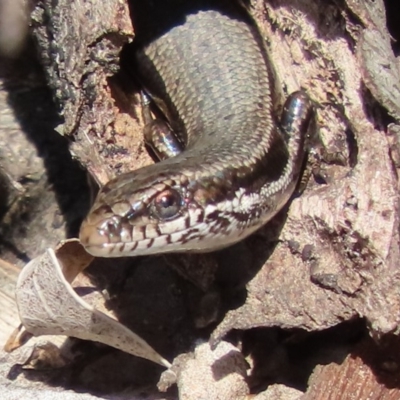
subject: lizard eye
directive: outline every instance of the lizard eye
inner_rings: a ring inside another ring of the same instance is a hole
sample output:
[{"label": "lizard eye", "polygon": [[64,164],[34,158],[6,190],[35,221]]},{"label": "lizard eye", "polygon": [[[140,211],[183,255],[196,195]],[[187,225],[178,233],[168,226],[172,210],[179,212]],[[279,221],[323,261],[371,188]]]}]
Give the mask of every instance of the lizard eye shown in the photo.
[{"label": "lizard eye", "polygon": [[151,205],[151,212],[153,216],[159,219],[164,220],[169,220],[174,218],[179,215],[180,210],[182,205],[182,200],[180,194],[176,191],[171,189],[167,189],[162,192],[155,197]]}]

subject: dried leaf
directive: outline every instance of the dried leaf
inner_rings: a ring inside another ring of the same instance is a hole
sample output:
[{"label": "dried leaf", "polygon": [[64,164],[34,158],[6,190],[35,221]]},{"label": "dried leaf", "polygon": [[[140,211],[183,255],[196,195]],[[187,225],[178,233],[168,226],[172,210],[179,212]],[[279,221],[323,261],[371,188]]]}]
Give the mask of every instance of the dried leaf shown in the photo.
[{"label": "dried leaf", "polygon": [[85,253],[84,258],[79,261],[79,254],[84,251],[77,241],[69,241],[58,249],[59,259],[53,249],[48,249],[46,253],[28,263],[22,271],[17,282],[16,298],[21,320],[25,328],[34,335],[52,334],[65,335],[87,340],[97,341],[119,349],[133,355],[147,359],[164,366],[169,367],[169,362],[162,357],[140,337],[109,316],[97,310],[80,298],[70,285],[68,280],[72,281],[79,272],[84,269],[90,260]]},{"label": "dried leaf", "polygon": [[8,353],[20,347],[28,341],[32,336],[32,334],[26,331],[22,324],[20,324],[12,333],[4,346],[4,351],[8,352]]}]

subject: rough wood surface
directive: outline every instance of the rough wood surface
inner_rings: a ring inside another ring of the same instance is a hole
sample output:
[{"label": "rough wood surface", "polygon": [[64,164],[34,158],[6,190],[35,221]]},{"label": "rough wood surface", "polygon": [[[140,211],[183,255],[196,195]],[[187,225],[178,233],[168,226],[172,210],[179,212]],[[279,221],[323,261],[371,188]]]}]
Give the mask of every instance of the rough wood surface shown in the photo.
[{"label": "rough wood surface", "polygon": [[362,341],[356,348],[341,364],[332,363],[327,365],[320,365],[316,367],[310,379],[308,392],[302,397],[302,400],[354,400],[358,399],[383,400],[394,400],[399,398],[399,381],[400,377],[398,349],[399,349],[399,337],[391,335],[382,340],[380,347],[369,338]]},{"label": "rough wood surface", "polygon": [[[271,384],[282,382],[306,393],[297,397],[306,400],[324,398],[399,398],[398,380],[392,379],[390,385],[375,378],[374,359],[358,352],[353,343],[366,343],[365,334],[384,338],[370,349],[375,357],[387,348],[396,349],[395,340],[386,339],[400,327],[400,298],[398,192],[400,97],[400,69],[386,25],[385,10],[390,1],[254,0],[248,3],[265,37],[280,80],[287,94],[303,86],[316,104],[318,129],[324,148],[322,179],[311,181],[302,195],[294,199],[272,222],[243,243],[208,257],[154,257],[118,260],[95,260],[88,272],[96,286],[107,291],[108,305],[124,324],[142,336],[169,360],[192,351],[199,339],[217,343],[228,335],[250,364],[248,384],[262,398],[275,398],[286,391]],[[88,171],[95,182],[103,185],[110,177],[152,162],[143,145],[137,89],[119,68],[119,50],[134,37],[127,3],[115,0],[84,2],[38,0],[32,12],[31,31],[35,47],[25,51],[18,61],[1,63],[0,122],[0,258],[20,265],[67,236],[76,234],[78,223],[88,207],[89,195],[73,157]],[[164,398],[155,388],[161,369],[144,361],[85,343],[75,343],[84,356],[70,359],[62,373],[54,369],[49,373],[35,369],[26,371],[16,355],[4,355],[0,385],[8,385],[12,376],[15,387],[33,388],[30,379],[48,382],[59,388],[68,387],[94,393],[112,393],[115,398],[125,398],[123,392],[140,399],[139,388],[155,398]],[[181,395],[189,390],[184,376],[194,379],[188,363],[182,363],[178,385]],[[379,363],[388,366],[385,373],[397,376],[399,362],[390,358],[390,350]],[[2,311],[0,315],[6,330],[9,314]],[[236,398],[245,398],[246,390],[241,386]],[[8,287],[16,275],[6,278]],[[174,388],[167,397],[176,398]],[[308,389],[306,382],[313,371]],[[11,304],[7,294],[4,304]],[[225,398],[216,392],[214,398]]]}]

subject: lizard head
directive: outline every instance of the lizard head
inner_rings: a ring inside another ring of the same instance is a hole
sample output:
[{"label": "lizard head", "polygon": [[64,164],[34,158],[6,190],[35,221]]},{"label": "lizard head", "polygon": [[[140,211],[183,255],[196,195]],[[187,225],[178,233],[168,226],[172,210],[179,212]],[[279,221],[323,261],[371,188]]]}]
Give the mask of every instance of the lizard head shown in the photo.
[{"label": "lizard head", "polygon": [[[80,241],[91,255],[102,257],[117,257],[134,256],[174,252],[194,252],[213,251],[229,245],[240,239],[241,230],[235,229],[235,219],[231,220],[227,204],[225,186],[214,176],[211,182],[197,178],[192,180],[182,173],[177,174],[165,173],[165,161],[118,177],[102,188],[91,210],[82,225],[80,231]],[[232,198],[232,207],[236,201]]]}]

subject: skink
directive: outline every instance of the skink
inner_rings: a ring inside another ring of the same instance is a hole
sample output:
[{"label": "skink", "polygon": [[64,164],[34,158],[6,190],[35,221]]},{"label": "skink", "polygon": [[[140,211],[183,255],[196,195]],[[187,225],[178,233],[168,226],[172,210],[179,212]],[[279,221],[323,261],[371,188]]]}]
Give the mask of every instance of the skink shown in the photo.
[{"label": "skink", "polygon": [[216,250],[230,245],[248,236],[267,222],[285,205],[295,189],[301,170],[305,154],[304,145],[312,109],[308,96],[302,90],[290,96],[284,105],[280,121],[276,115],[276,86],[271,64],[261,36],[255,23],[245,9],[231,1],[226,8],[208,7],[189,10],[184,19],[152,40],[136,45],[134,67],[136,75],[153,100],[164,113],[172,129],[177,132],[184,149],[180,154],[155,164],[118,176],[102,188],[80,231],[80,239],[87,251],[95,256],[106,257],[133,256],[172,252],[203,252]]}]

